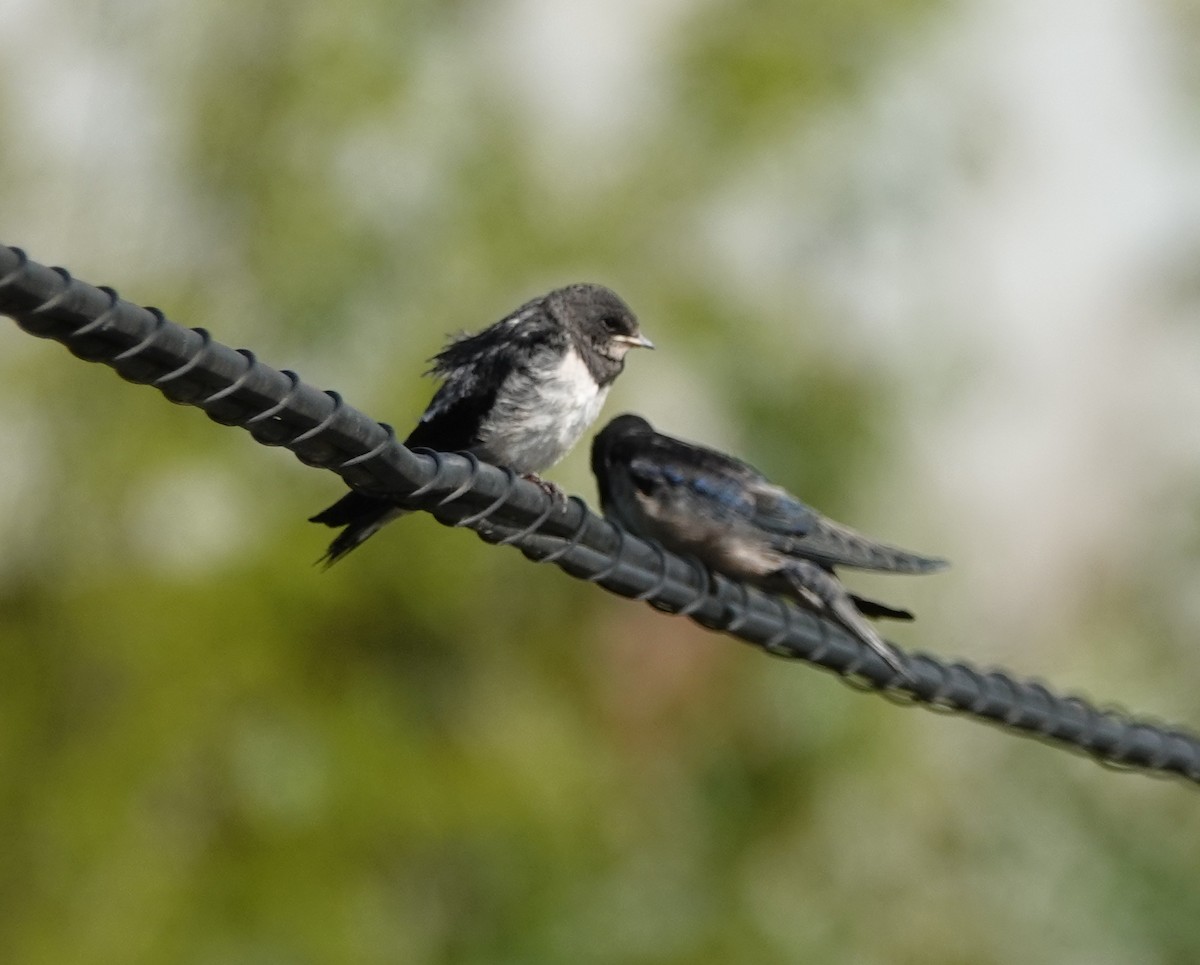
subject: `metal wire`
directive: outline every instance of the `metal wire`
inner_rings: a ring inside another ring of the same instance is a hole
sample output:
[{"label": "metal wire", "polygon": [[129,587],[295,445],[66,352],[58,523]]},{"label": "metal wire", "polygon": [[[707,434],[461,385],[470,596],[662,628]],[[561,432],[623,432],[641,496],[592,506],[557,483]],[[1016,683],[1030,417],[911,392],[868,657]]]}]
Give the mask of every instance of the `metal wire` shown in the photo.
[{"label": "metal wire", "polygon": [[1200,784],[1200,738],[1192,732],[1098,708],[1082,698],[1057,695],[1039,682],[1019,680],[1000,670],[984,672],[963,663],[947,664],[928,654],[903,654],[908,676],[899,675],[872,651],[830,622],[792,604],[709,572],[696,563],[634,536],[591,513],[578,496],[558,502],[535,484],[467,455],[408,450],[396,440],[393,430],[345,403],[337,393],[313,388],[292,372],[269,367],[248,350],[233,350],[200,329],[181,328],[157,310],[122,301],[114,291],[76,281],[66,270],[33,263],[20,249],[0,245],[0,310],[30,334],[59,341],[80,358],[109,365],[128,381],[154,386],[173,402],[200,407],[214,422],[246,428],[258,443],[289,448],[303,463],[337,472],[350,486],[397,499],[407,509],[425,509],[446,525],[471,527],[487,542],[517,546],[530,560],[553,563],[569,574],[735,637],[784,658],[809,662],[895,701],[959,713],[1089,755],[1107,765],[1179,777]]}]

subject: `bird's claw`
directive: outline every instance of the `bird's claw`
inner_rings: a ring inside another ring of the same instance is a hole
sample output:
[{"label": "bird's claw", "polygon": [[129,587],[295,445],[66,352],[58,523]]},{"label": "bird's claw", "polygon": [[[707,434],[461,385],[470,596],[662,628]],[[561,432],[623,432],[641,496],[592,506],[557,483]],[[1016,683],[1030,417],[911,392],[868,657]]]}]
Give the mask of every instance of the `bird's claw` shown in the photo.
[{"label": "bird's claw", "polygon": [[546,480],[534,473],[526,473],[520,477],[534,484],[549,498],[555,507],[566,505],[566,496],[563,490],[559,486],[552,482]]}]

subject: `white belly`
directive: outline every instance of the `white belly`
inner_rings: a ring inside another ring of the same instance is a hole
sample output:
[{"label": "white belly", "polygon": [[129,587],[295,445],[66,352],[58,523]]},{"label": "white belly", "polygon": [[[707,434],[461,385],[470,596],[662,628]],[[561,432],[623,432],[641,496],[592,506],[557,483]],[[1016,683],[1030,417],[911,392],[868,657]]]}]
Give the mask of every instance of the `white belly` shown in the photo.
[{"label": "white belly", "polygon": [[539,473],[556,463],[573,447],[599,414],[609,389],[600,388],[576,351],[572,347],[554,368],[540,374],[540,378],[510,377],[499,393],[491,418],[481,431],[481,444],[477,454],[489,461],[511,468],[520,473]]}]

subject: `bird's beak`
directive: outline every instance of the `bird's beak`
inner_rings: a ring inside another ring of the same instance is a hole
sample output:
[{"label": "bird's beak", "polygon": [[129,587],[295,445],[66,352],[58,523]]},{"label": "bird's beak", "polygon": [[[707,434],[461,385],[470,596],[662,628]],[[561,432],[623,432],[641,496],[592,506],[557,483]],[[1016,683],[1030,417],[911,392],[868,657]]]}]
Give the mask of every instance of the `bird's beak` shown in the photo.
[{"label": "bird's beak", "polygon": [[635,335],[629,335],[621,334],[613,336],[613,340],[625,343],[633,347],[640,347],[650,349],[655,349],[655,344],[643,335],[639,333]]}]

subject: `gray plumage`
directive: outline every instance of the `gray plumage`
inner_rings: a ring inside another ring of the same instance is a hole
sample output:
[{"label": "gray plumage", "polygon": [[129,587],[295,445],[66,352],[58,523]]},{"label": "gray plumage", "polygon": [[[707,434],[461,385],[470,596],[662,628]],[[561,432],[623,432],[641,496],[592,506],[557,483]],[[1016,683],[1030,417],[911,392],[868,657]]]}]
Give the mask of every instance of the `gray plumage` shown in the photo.
[{"label": "gray plumage", "polygon": [[[626,352],[635,347],[654,347],[641,333],[638,320],[626,303],[610,289],[595,284],[574,284],[536,298],[482,331],[453,338],[434,358],[430,373],[443,381],[404,445],[444,451],[470,451],[486,462],[504,466],[532,479],[564,457],[596,418],[612,384],[623,369]],[[321,560],[331,565],[405,511],[392,501],[352,491],[310,520],[332,527],[344,527]]]},{"label": "gray plumage", "polygon": [[836,566],[919,575],[946,567],[946,561],[883,544],[826,518],[772,482],[752,466],[723,453],[656,432],[644,418],[625,414],[610,422],[594,440],[591,460],[604,513],[634,534],[656,539],[672,551],[697,557],[717,572],[794,598],[818,612],[824,612],[874,650],[896,670],[904,672],[898,658],[863,616],[912,619],[908,612],[850,594],[833,574]]}]

